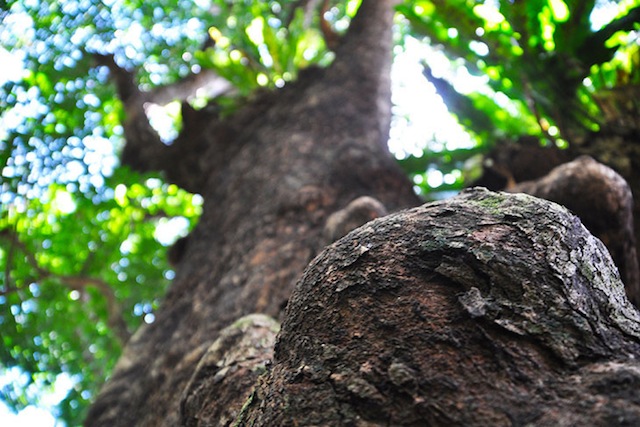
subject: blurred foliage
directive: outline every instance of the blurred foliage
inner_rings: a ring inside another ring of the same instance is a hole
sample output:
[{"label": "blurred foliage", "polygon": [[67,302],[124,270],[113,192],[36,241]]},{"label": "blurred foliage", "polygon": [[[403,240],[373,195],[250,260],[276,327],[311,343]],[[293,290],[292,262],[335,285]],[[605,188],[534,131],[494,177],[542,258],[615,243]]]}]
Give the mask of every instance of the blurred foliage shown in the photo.
[{"label": "blurred foliage", "polygon": [[107,179],[97,195],[67,191],[67,186],[53,183],[37,198],[15,198],[0,207],[0,264],[2,268],[0,307],[0,334],[4,343],[0,350],[0,362],[4,370],[17,367],[25,374],[26,384],[8,384],[0,390],[3,399],[17,409],[38,401],[41,385],[52,384],[60,372],[69,375],[74,383],[69,395],[60,405],[60,415],[71,424],[78,424],[88,403],[111,370],[125,340],[143,321],[151,321],[159,300],[173,275],[166,259],[161,230],[170,221],[182,226],[183,234],[199,216],[201,203],[198,198],[152,177],[141,177],[120,167]]},{"label": "blurred foliage", "polygon": [[[425,0],[404,2],[398,9],[411,24],[414,36],[420,36],[447,56],[454,67],[467,69],[471,73],[485,78],[486,86],[471,92],[460,91],[449,76],[434,75],[429,63],[425,64],[425,74],[443,98],[449,109],[466,129],[476,136],[479,144],[489,148],[501,140],[516,140],[523,135],[537,135],[543,143],[554,143],[562,147],[582,140],[589,133],[611,125],[618,106],[611,106],[609,92],[615,87],[636,94],[640,78],[640,34],[640,1],[550,0],[518,1]],[[422,172],[434,165],[428,157],[423,157]],[[614,10],[611,22],[600,22],[602,15]],[[428,186],[422,186],[426,193],[434,189]],[[410,159],[412,165],[417,166],[417,159]],[[595,21],[603,27],[594,28]],[[455,167],[464,167],[459,161]]]},{"label": "blurred foliage", "polygon": [[[258,86],[283,86],[285,82],[294,79],[298,69],[317,63],[327,64],[330,58],[317,24],[318,13],[308,18],[302,9],[298,8],[292,10],[277,2],[229,2],[224,8],[224,12],[215,16],[208,31],[211,47],[196,53],[195,58],[200,66],[212,69],[232,83],[243,94],[248,94]],[[306,21],[315,21],[316,25],[312,26]]]},{"label": "blurred foliage", "polygon": [[[6,67],[0,75],[0,252],[0,373],[18,380],[0,383],[0,398],[15,410],[39,402],[61,373],[72,381],[69,393],[56,409],[58,417],[71,425],[78,425],[89,403],[113,367],[128,334],[145,321],[149,322],[173,274],[166,260],[166,247],[193,228],[200,214],[202,199],[163,181],[161,177],[134,173],[120,166],[116,157],[123,144],[123,109],[105,66],[97,66],[91,53],[113,54],[118,66],[134,71],[140,88],[149,91],[209,68],[231,82],[236,90],[216,100],[223,107],[237,107],[246,96],[260,87],[279,87],[294,79],[302,67],[330,64],[332,57],[320,29],[319,1],[137,0],[0,1],[0,58]],[[426,62],[425,74],[466,128],[477,138],[478,147],[431,151],[405,158],[401,164],[424,191],[458,189],[466,182],[465,169],[495,140],[533,134],[556,141],[602,126],[613,92],[628,85],[640,85],[636,1],[617,2],[618,19],[594,30],[591,18],[601,2],[548,0],[524,1],[415,0],[402,3],[398,40],[401,44],[406,37],[423,38],[447,57],[453,66],[484,77],[485,87],[465,93],[445,74],[437,74]],[[355,0],[331,1],[323,17],[338,34],[345,30],[360,1]],[[197,108],[210,100],[190,100]]]}]

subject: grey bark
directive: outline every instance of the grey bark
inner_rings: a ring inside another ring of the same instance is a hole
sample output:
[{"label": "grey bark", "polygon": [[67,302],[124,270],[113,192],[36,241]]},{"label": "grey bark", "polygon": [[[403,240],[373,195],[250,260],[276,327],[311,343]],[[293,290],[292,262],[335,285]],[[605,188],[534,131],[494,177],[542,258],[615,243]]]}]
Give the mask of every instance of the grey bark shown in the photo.
[{"label": "grey bark", "polygon": [[640,274],[634,229],[634,203],[631,189],[623,177],[610,168],[588,156],[581,156],[573,161],[560,165],[538,180],[526,181],[509,188],[511,192],[523,192],[559,203],[573,211],[593,234],[603,241],[620,271],[628,296],[636,305],[640,307]]},{"label": "grey bark", "polygon": [[[494,190],[504,190],[514,192],[523,192],[560,203],[576,213],[591,232],[605,243],[621,273],[629,297],[636,305],[640,304],[640,270],[636,245],[638,233],[634,226],[634,215],[638,210],[638,201],[634,203],[633,190],[636,183],[630,167],[620,167],[633,156],[626,155],[611,161],[611,153],[619,153],[618,147],[609,147],[609,157],[597,161],[591,156],[573,153],[553,147],[541,147],[537,138],[521,138],[517,144],[501,144],[500,148],[491,152],[485,162],[484,174],[475,184]],[[600,162],[605,161],[614,168]]]}]

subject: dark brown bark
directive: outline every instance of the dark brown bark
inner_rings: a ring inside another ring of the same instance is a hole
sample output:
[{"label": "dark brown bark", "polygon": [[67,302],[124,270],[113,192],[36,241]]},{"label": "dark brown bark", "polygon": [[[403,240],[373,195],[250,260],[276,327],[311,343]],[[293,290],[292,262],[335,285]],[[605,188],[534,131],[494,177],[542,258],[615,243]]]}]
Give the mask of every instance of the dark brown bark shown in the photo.
[{"label": "dark brown bark", "polygon": [[[304,73],[299,81],[274,94],[260,95],[235,116],[220,124],[193,123],[188,138],[183,135],[174,145],[185,144],[194,148],[172,158],[171,170],[201,192],[205,200],[201,221],[188,240],[185,253],[176,269],[176,277],[153,324],[145,325],[130,340],[112,376],[91,408],[86,425],[123,426],[176,425],[180,423],[180,399],[200,360],[218,337],[223,328],[248,313],[263,313],[278,318],[288,299],[292,288],[306,265],[323,248],[323,234],[327,217],[361,195],[372,195],[390,211],[418,204],[410,183],[395,163],[385,147],[390,113],[389,78],[391,43],[392,1],[365,0],[347,35],[341,43],[332,66],[325,70],[315,69]],[[136,151],[141,164],[154,164],[152,147]],[[188,397],[182,407],[187,420],[197,416],[192,413],[193,404]]]},{"label": "dark brown bark", "polygon": [[292,295],[276,346],[274,364],[248,400],[237,425],[547,425],[637,425],[640,421],[640,399],[635,391],[640,383],[640,313],[626,299],[618,273],[603,244],[592,236],[574,215],[556,204],[522,194],[517,195],[499,194],[477,189],[447,201],[429,204],[373,221],[329,247],[311,263]]},{"label": "dark brown bark", "polygon": [[[527,196],[473,192],[455,200],[419,208],[368,224],[333,244],[302,273],[327,242],[370,217],[418,204],[411,185],[385,149],[390,109],[389,88],[392,0],[365,0],[347,35],[342,39],[331,68],[307,70],[297,82],[276,93],[260,94],[236,115],[221,122],[213,112],[184,111],[190,125],[170,148],[155,151],[154,138],[137,138],[147,130],[143,115],[131,116],[130,141],[133,158],[141,168],[160,168],[174,181],[205,196],[204,214],[176,261],[176,277],[153,324],[145,325],[131,338],[113,374],[91,408],[85,424],[93,426],[234,425],[371,424],[478,423],[493,424],[537,422],[549,424],[606,420],[611,416],[639,420],[635,387],[640,383],[637,366],[629,358],[638,355],[639,315],[624,297],[620,282],[601,244],[563,209]],[[269,363],[277,322],[285,319],[272,367]],[[297,282],[297,289],[285,316],[282,312]]]}]

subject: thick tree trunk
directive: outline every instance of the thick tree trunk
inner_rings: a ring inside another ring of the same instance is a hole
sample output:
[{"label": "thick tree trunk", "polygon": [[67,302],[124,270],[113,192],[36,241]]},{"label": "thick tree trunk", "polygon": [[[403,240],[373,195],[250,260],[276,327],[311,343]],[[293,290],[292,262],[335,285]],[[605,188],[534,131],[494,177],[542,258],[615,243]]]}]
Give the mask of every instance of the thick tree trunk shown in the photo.
[{"label": "thick tree trunk", "polygon": [[[372,223],[338,241],[317,257],[300,280],[304,268],[326,245],[352,227],[377,215],[419,204],[410,183],[393,162],[384,145],[389,119],[389,73],[393,0],[364,0],[347,36],[339,43],[334,64],[326,70],[311,70],[278,93],[262,95],[235,116],[222,122],[205,112],[186,111],[191,123],[172,147],[156,151],[144,145],[158,140],[148,136],[149,126],[128,123],[127,161],[138,168],[161,167],[171,179],[205,196],[202,220],[184,245],[175,280],[152,324],[144,326],[130,340],[112,376],[91,408],[85,424],[93,426],[374,424],[475,423],[493,424],[558,423],[640,420],[635,390],[640,382],[640,367],[631,358],[639,355],[640,324],[637,313],[624,297],[618,277],[603,247],[566,211],[535,198],[474,192],[453,201],[418,208]],[[273,356],[275,337],[280,319],[285,321]],[[131,102],[129,107],[139,120],[140,101]],[[285,316],[282,312],[300,279]]]},{"label": "thick tree trunk", "polygon": [[[388,211],[419,204],[410,184],[386,149],[390,104],[391,27],[394,1],[365,0],[347,35],[338,47],[333,65],[325,70],[313,69],[302,75],[299,81],[274,94],[263,95],[234,117],[222,123],[206,124],[212,120],[204,114],[175,144],[170,176],[201,192],[205,200],[201,221],[188,240],[183,257],[176,269],[176,278],[152,324],[142,327],[128,343],[111,379],[104,387],[88,414],[86,425],[123,426],[179,425],[181,396],[190,380],[192,389],[200,383],[198,377],[192,378],[200,361],[225,327],[247,313],[263,313],[279,318],[293,287],[306,265],[325,246],[325,222],[329,216],[360,196],[373,195]],[[127,152],[134,165],[156,165],[165,163],[143,158],[154,153],[142,145],[154,139],[131,132],[126,145],[140,146]],[[193,401],[182,408],[191,412]],[[145,126],[129,126],[133,129],[145,129]],[[164,158],[166,149],[158,154]]]},{"label": "thick tree trunk", "polygon": [[429,204],[369,222],[327,248],[310,264],[293,292],[273,355],[272,348],[277,327],[274,320],[261,315],[246,316],[225,330],[201,360],[182,398],[183,425],[256,425],[267,426],[324,425],[518,425],[590,426],[637,425],[640,421],[640,398],[636,395],[640,380],[640,313],[627,300],[616,268],[602,242],[591,235],[576,216],[557,204],[522,194],[495,193],[476,188],[450,200]]}]

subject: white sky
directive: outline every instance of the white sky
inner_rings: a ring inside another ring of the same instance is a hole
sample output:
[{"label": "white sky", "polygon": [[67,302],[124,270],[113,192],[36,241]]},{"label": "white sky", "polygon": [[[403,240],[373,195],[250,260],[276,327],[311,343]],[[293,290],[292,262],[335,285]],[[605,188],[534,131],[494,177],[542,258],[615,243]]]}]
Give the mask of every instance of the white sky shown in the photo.
[{"label": "white sky", "polygon": [[[428,58],[434,73],[438,75],[452,75],[452,69],[449,60],[435,49],[413,38],[407,38],[404,51],[396,52],[392,73],[392,97],[394,105],[394,116],[390,133],[389,148],[396,157],[403,158],[411,154],[419,157],[429,142],[429,149],[436,151],[474,145],[471,139],[448,111],[446,106],[432,84],[424,77],[421,62]],[[465,83],[466,87],[455,87],[459,90],[468,92],[482,84],[483,79],[467,75],[454,80]]]},{"label": "white sky", "polygon": [[[56,422],[55,418],[52,414],[52,410],[67,394],[69,390],[73,385],[73,381],[66,374],[62,374],[57,377],[55,385],[51,393],[46,393],[42,399],[39,407],[30,406],[15,415],[4,403],[0,402],[0,425],[4,427],[52,427],[56,426]],[[0,387],[11,383],[18,384],[22,382],[21,376],[23,376],[18,368],[13,368],[6,371],[4,375],[0,377]]]}]

